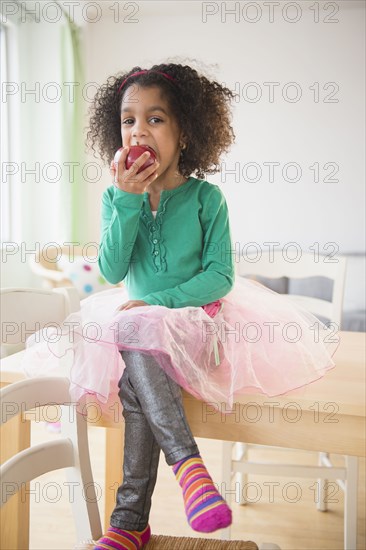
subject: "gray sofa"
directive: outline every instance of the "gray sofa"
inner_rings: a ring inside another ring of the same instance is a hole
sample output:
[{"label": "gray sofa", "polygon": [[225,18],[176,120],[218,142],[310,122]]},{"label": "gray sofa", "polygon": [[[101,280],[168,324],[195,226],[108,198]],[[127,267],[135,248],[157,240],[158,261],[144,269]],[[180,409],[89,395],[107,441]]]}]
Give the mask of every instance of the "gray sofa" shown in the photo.
[{"label": "gray sofa", "polygon": [[[355,331],[366,332],[366,310],[365,287],[366,274],[365,273],[365,255],[360,253],[346,254],[341,255],[346,256],[347,262],[345,286],[343,312],[341,326],[341,330],[346,331]],[[296,294],[315,297],[331,301],[333,282],[325,277],[313,277],[298,279],[291,279],[286,277],[274,279],[257,276],[256,279],[264,285],[281,294]],[[326,322],[325,318],[320,320]]]}]

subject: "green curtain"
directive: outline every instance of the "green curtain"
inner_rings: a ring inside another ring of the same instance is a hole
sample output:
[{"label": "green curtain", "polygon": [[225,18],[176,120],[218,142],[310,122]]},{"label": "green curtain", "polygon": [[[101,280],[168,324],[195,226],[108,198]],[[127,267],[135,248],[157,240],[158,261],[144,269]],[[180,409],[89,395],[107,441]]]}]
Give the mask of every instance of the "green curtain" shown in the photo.
[{"label": "green curtain", "polygon": [[85,82],[81,50],[81,28],[77,27],[64,10],[65,22],[61,31],[61,50],[62,62],[61,73],[63,82],[79,84],[70,86],[73,90],[73,96],[71,101],[71,93],[63,84],[62,107],[62,141],[63,145],[62,156],[64,162],[78,163],[75,167],[73,177],[71,168],[69,169],[64,163],[62,172],[63,176],[62,202],[61,206],[64,220],[63,231],[65,238],[83,245],[87,242],[87,213],[85,207],[87,196],[87,181],[84,181],[82,176],[85,160],[83,123],[84,119],[84,102],[82,92]]}]

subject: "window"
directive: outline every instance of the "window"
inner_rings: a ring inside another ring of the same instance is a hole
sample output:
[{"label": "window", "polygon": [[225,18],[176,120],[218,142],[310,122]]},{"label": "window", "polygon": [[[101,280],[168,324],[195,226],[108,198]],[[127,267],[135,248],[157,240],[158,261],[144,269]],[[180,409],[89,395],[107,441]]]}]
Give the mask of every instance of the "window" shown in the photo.
[{"label": "window", "polygon": [[[13,86],[12,93],[18,84],[19,76],[18,41],[18,30],[16,21],[2,21],[0,23],[0,59],[1,101],[0,105],[1,115],[0,139],[1,197],[1,205],[0,238],[2,242],[16,241],[20,240],[22,220],[20,207],[21,201],[21,187],[16,182],[18,166],[8,164],[11,162],[15,163],[19,157],[19,144],[20,140],[19,123],[19,94],[9,93],[8,85]],[[13,175],[7,173],[11,168],[14,173]]]},{"label": "window", "polygon": [[9,150],[9,106],[4,97],[4,85],[9,81],[8,74],[8,64],[7,55],[8,51],[7,44],[7,30],[4,24],[0,24],[0,57],[2,98],[1,101],[1,151],[0,149],[1,164],[1,241],[10,241],[10,212],[11,208],[10,199],[10,182],[6,180],[5,171],[5,167],[10,157]]}]

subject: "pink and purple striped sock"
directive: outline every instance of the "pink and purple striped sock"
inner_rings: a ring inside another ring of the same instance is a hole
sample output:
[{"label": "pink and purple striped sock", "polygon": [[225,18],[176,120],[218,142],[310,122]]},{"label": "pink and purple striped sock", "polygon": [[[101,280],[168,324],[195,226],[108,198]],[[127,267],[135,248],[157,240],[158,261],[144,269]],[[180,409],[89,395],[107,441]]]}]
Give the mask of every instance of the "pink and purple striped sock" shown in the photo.
[{"label": "pink and purple striped sock", "polygon": [[200,455],[196,454],[186,458],[173,465],[173,469],[175,476],[183,490],[184,504],[188,522],[195,531],[207,533],[212,532],[230,525],[232,521],[232,513],[230,509],[215,487],[211,477],[209,475]]},{"label": "pink and purple striped sock", "polygon": [[142,531],[132,531],[124,530],[111,526],[109,528],[102,538],[99,539],[93,549],[94,550],[138,550],[142,549],[144,545],[148,543],[151,533],[149,525]]}]

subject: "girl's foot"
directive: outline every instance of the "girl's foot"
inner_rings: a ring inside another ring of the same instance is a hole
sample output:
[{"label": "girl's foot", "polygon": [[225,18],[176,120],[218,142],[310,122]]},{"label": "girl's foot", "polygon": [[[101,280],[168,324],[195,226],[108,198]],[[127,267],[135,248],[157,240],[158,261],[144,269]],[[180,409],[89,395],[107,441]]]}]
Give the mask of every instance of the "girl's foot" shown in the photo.
[{"label": "girl's foot", "polygon": [[111,526],[109,528],[104,536],[97,541],[96,546],[94,546],[94,550],[138,550],[142,549],[144,545],[148,543],[151,535],[150,526],[149,525],[142,531],[132,531],[124,530]]},{"label": "girl's foot", "polygon": [[212,532],[218,529],[228,527],[232,521],[232,512],[215,487],[211,478],[207,471],[199,454],[197,454],[186,458],[173,465],[173,470],[179,483],[183,490],[184,504],[188,522],[194,531],[205,532]]}]

